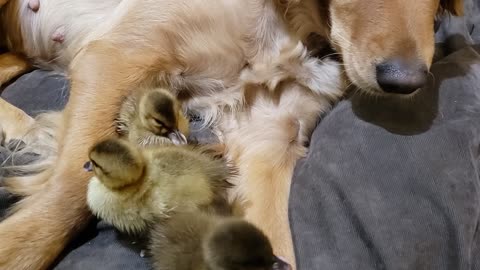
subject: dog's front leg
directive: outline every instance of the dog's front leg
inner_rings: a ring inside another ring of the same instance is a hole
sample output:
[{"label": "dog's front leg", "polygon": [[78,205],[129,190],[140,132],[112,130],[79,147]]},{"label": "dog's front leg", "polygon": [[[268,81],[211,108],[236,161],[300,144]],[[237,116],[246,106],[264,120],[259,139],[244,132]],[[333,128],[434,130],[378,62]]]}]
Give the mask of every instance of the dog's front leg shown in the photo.
[{"label": "dog's front leg", "polygon": [[284,257],[295,270],[295,259],[288,217],[288,202],[292,175],[297,160],[305,154],[306,150],[304,146],[318,118],[320,112],[326,109],[324,100],[295,85],[284,90],[280,97],[268,94],[257,92],[252,105],[241,119],[235,129],[226,132],[225,139],[227,154],[236,164],[239,168],[240,176],[236,184],[232,197],[243,203],[240,212],[244,211],[245,217],[265,232],[271,241],[276,255]]},{"label": "dog's front leg", "polygon": [[269,237],[276,255],[284,257],[288,263],[294,266],[295,260],[288,218],[288,201],[292,174],[296,160],[304,153],[304,149],[296,144],[295,139],[298,128],[297,120],[288,116],[281,116],[277,118],[264,117],[261,124],[262,118],[253,119],[250,123],[243,125],[236,131],[226,137],[227,150],[239,168],[240,175],[234,191],[240,193],[233,196],[245,202],[242,206],[245,218],[259,227]]},{"label": "dog's front leg", "polygon": [[114,134],[114,127],[113,120],[118,112],[122,97],[144,79],[145,67],[149,67],[151,63],[144,59],[139,60],[148,62],[136,63],[135,54],[124,55],[119,49],[104,42],[99,41],[89,45],[76,59],[72,65],[71,72],[71,95],[63,116],[64,120],[60,129],[61,137],[58,161],[45,189],[37,194],[24,200],[20,205],[17,211],[0,224],[0,269],[45,269],[53,262],[71,238],[89,221],[90,213],[86,204],[86,186],[91,175],[83,170],[82,166],[88,159],[87,155],[89,147],[100,139]]}]

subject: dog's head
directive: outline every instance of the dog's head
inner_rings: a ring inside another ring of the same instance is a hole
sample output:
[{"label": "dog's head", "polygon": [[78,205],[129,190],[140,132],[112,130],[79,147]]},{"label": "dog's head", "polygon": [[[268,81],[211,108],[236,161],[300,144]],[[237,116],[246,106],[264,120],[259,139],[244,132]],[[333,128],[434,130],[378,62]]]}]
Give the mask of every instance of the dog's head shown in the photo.
[{"label": "dog's head", "polygon": [[[372,93],[387,93],[408,94],[413,92],[425,84],[434,53],[434,20],[439,13],[448,12],[454,15],[461,15],[463,11],[463,0],[288,0],[289,5],[316,7],[317,16],[328,17],[328,27],[326,31],[335,49],[341,54],[348,77],[358,87]],[[309,29],[313,31],[319,30]]]},{"label": "dog's head", "polygon": [[448,11],[455,15],[461,14],[463,10],[462,0],[331,0],[329,5],[331,28],[330,37],[337,50],[341,52],[347,74],[353,83],[363,89],[372,91],[402,94],[410,94],[425,84],[434,53],[434,22],[436,15],[440,12]]}]

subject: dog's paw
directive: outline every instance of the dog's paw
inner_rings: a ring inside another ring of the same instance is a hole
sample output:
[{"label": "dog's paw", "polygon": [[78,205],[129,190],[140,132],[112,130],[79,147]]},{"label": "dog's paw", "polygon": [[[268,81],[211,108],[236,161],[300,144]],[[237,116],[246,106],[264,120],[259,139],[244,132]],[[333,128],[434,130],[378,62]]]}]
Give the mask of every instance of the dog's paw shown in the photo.
[{"label": "dog's paw", "polygon": [[7,135],[0,123],[0,147],[6,148],[7,149],[12,152],[24,150],[26,146],[26,144],[23,140],[17,139],[11,139],[7,140]]}]

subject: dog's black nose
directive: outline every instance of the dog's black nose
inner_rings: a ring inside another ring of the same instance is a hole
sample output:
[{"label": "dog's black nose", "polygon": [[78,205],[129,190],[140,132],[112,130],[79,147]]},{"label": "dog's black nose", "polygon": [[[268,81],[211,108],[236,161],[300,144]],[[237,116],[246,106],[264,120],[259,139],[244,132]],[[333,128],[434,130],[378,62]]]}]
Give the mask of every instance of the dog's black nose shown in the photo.
[{"label": "dog's black nose", "polygon": [[382,90],[387,93],[404,94],[409,94],[424,86],[427,80],[428,70],[427,66],[425,64],[414,61],[408,61],[397,59],[392,59],[376,65],[376,71],[377,81]]}]

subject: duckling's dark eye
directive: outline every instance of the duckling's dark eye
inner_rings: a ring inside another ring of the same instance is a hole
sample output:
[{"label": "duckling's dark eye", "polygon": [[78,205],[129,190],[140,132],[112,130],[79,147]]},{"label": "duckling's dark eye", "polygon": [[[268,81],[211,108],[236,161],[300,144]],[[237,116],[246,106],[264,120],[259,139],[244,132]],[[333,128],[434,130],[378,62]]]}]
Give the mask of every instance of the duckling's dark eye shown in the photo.
[{"label": "duckling's dark eye", "polygon": [[91,162],[94,168],[95,167],[101,169],[101,165],[100,167],[94,160],[91,160]]},{"label": "duckling's dark eye", "polygon": [[153,119],[156,125],[165,132],[168,132],[172,130],[173,128],[170,123],[168,124],[167,125],[164,121],[160,120],[159,119],[154,117]]},{"label": "duckling's dark eye", "polygon": [[161,120],[154,118],[153,118],[156,124],[160,126],[165,127],[165,125]]}]

